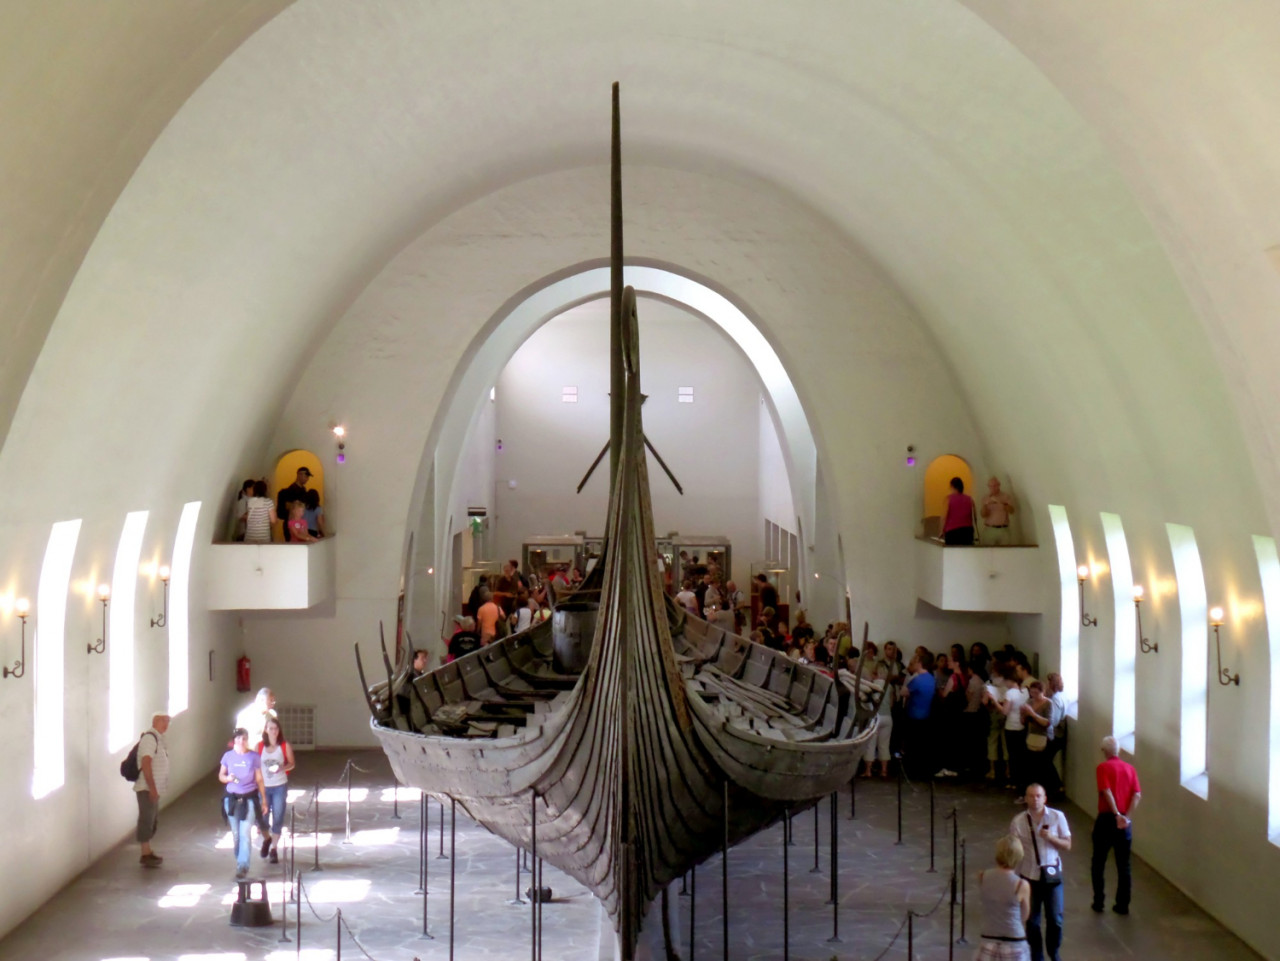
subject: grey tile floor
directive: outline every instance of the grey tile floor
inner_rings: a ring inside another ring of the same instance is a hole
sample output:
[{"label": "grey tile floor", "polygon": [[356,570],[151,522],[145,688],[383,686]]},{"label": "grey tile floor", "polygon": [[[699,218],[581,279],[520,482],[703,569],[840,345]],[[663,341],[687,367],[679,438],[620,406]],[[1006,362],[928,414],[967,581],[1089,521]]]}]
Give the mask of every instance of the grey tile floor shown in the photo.
[{"label": "grey tile floor", "polygon": [[[512,848],[459,815],[453,860],[438,856],[451,850],[447,818],[442,843],[439,804],[429,800],[428,923],[435,940],[422,940],[422,898],[418,889],[419,809],[418,793],[401,788],[400,820],[394,820],[389,769],[379,752],[314,752],[299,759],[297,865],[315,912],[304,905],[299,945],[294,911],[289,910],[289,942],[280,941],[280,874],[269,876],[276,927],[246,930],[228,925],[235,863],[216,809],[221,787],[212,776],[164,810],[157,844],[166,861],[161,870],[140,869],[135,844],[120,844],[0,943],[0,959],[51,961],[280,961],[297,958],[319,961],[338,957],[336,909],[374,961],[445,961],[449,956],[449,873],[456,869],[455,958],[462,961],[529,958],[529,907],[507,903],[515,895],[515,855]],[[838,804],[839,942],[832,944],[827,803],[818,809],[818,872],[814,869],[814,811],[794,817],[794,843],[788,849],[790,959],[797,961],[872,961],[890,944],[910,909],[929,916],[912,921],[914,957],[927,961],[973,957],[979,919],[968,911],[968,943],[948,951],[953,808],[967,851],[968,891],[1016,809],[1006,793],[983,786],[937,785],[935,873],[930,873],[928,786],[903,787],[903,844],[897,845],[897,783],[860,780],[856,792],[856,819],[850,819],[850,795],[843,792]],[[1231,961],[1259,957],[1141,862],[1136,862],[1133,908],[1130,917],[1091,913],[1087,872],[1089,815],[1067,809],[1078,847],[1067,859],[1064,958],[1102,960],[1128,958]],[[729,858],[730,957],[737,961],[783,958],[783,833],[780,825],[731,850]],[[548,867],[544,875],[555,899],[544,906],[543,957],[551,961],[597,961],[600,920],[596,902],[580,885]],[[696,872],[696,899],[677,896],[681,957],[689,959],[689,912],[695,910],[694,958],[721,958],[721,865],[717,857]],[[347,757],[354,758],[350,845],[346,841],[345,792],[338,780]],[[320,812],[320,871],[315,871],[310,818]],[[342,957],[363,959],[360,947],[343,931]],[[907,958],[906,930],[883,957]],[[313,784],[326,786],[313,807]],[[255,872],[269,867],[255,856]]]}]

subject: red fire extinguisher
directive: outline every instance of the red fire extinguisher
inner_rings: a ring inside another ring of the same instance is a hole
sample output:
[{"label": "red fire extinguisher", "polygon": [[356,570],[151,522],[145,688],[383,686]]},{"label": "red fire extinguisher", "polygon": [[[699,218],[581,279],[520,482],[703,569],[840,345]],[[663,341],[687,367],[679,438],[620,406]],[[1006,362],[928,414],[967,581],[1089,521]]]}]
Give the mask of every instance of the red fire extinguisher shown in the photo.
[{"label": "red fire extinguisher", "polygon": [[237,660],[236,671],[236,687],[238,692],[249,692],[251,689],[251,661],[247,656],[243,656]]}]

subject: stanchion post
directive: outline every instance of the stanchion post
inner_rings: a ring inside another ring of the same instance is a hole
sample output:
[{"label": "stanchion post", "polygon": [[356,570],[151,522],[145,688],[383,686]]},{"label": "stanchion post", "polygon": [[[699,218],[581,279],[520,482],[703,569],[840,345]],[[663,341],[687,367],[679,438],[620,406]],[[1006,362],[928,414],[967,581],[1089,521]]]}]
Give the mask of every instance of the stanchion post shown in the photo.
[{"label": "stanchion post", "polygon": [[850,791],[851,799],[849,820],[856,820],[856,790],[857,776],[855,771],[855,775],[850,782]]},{"label": "stanchion post", "polygon": [[428,796],[425,792],[421,795],[420,804],[420,870],[423,918],[422,933],[418,940],[434,940],[434,936],[429,931],[429,848],[426,832],[429,826]]},{"label": "stanchion post", "polygon": [[696,909],[696,863],[691,869],[689,873],[690,881],[690,895],[689,924],[690,934],[689,961],[694,961],[695,951],[695,931]]},{"label": "stanchion post", "polygon": [[722,926],[723,948],[723,961],[728,961],[729,957],[728,882],[728,857],[730,829],[729,824],[729,785],[727,779],[723,784],[723,808],[722,875]]},{"label": "stanchion post", "polygon": [[293,877],[294,883],[295,917],[295,934],[296,948],[299,956],[301,952],[301,903],[302,897],[300,872],[295,870]]},{"label": "stanchion post", "polygon": [[903,823],[902,804],[902,784],[903,780],[902,761],[900,758],[898,762],[897,785],[897,836],[896,845],[903,845],[902,828]]},{"label": "stanchion post", "polygon": [[955,929],[956,885],[956,875],[953,869],[950,879],[950,885],[952,897],[949,907],[949,927],[948,950],[948,961],[954,961]]},{"label": "stanchion post", "polygon": [[448,857],[444,852],[444,814],[445,814],[443,801],[440,801],[439,844],[437,859],[447,859]]},{"label": "stanchion post", "polygon": [[288,921],[287,914],[289,900],[288,895],[289,861],[288,852],[286,848],[286,854],[282,861],[282,873],[281,878],[282,884],[281,893],[282,928],[278,943],[284,943],[292,941],[287,932]]},{"label": "stanchion post", "polygon": [[537,927],[537,906],[540,895],[537,885],[536,866],[538,862],[537,849],[537,792],[531,790],[531,868],[530,872],[531,882],[531,896],[530,900],[531,914],[531,961],[537,961],[538,932]]},{"label": "stanchion post", "polygon": [[450,961],[454,959],[455,930],[456,874],[456,799],[450,797],[450,894],[449,933],[450,937],[449,952]]},{"label": "stanchion post", "polygon": [[914,961],[913,926],[914,912],[908,909],[907,920],[908,941],[907,952],[907,957],[908,961]]},{"label": "stanchion post", "polygon": [[348,845],[352,844],[351,835],[351,780],[352,762],[348,759],[345,775],[346,779],[345,834],[343,843]]},{"label": "stanchion post", "polygon": [[422,894],[424,887],[425,854],[427,818],[426,810],[427,796],[425,792],[420,795],[419,814],[420,819],[419,842],[419,885],[414,894]]},{"label": "stanchion post", "polygon": [[930,866],[927,873],[936,873],[935,860],[935,852],[936,846],[935,833],[935,779],[930,778],[929,783],[930,839]]},{"label": "stanchion post", "polygon": [[[787,836],[789,832],[784,829],[783,837],[783,961],[789,961],[789,851],[790,841]],[[786,820],[789,825],[791,818],[791,810],[787,809]]]},{"label": "stanchion post", "polygon": [[319,834],[319,826],[320,804],[319,798],[321,790],[318,781],[314,787],[313,800],[312,802],[314,810],[313,839],[314,856],[313,871],[321,871],[319,852],[320,845]]},{"label": "stanchion post", "polygon": [[950,816],[952,823],[953,858],[952,871],[951,901],[953,905],[956,903],[957,895],[957,887],[955,882],[958,872],[959,867],[958,854],[958,809],[953,805]]},{"label": "stanchion post", "polygon": [[967,885],[966,868],[966,839],[960,839],[960,902],[961,918],[960,922],[961,930],[957,943],[962,945],[967,944],[966,935],[966,889]]},{"label": "stanchion post", "polygon": [[815,802],[814,809],[814,863],[809,873],[820,873],[819,858],[819,826],[820,816],[819,812],[820,802]]},{"label": "stanchion post", "polygon": [[400,820],[402,819],[398,809],[398,794],[399,784],[398,777],[393,776],[393,811],[392,820]]},{"label": "stanchion post", "polygon": [[520,887],[522,850],[515,847],[515,860],[516,864],[515,879],[515,895],[513,899],[508,900],[507,904],[516,905],[523,905],[526,903],[521,895]]},{"label": "stanchion post", "polygon": [[833,908],[832,914],[833,934],[827,943],[839,943],[838,922],[839,901],[838,880],[838,792],[831,794],[830,814],[830,889],[831,897],[829,902]]}]

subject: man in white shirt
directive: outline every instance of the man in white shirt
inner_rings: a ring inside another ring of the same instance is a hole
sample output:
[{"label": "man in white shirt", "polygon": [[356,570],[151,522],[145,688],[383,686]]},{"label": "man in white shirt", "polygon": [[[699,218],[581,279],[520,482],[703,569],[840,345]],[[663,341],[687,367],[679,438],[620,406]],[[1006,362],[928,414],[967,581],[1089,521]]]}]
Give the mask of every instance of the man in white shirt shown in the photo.
[{"label": "man in white shirt", "polygon": [[[1071,850],[1072,839],[1065,815],[1060,811],[1046,806],[1046,793],[1041,785],[1033,783],[1026,789],[1026,811],[1014,816],[1009,831],[1023,844],[1024,856],[1018,868],[1019,875],[1031,884],[1031,914],[1025,925],[1032,961],[1043,961],[1046,954],[1051,961],[1060,961],[1059,949],[1061,944],[1064,906],[1061,852]],[[1046,929],[1042,941],[1041,924],[1041,909],[1043,908]]]},{"label": "man in white shirt", "polygon": [[154,853],[150,843],[156,832],[160,797],[168,792],[169,760],[164,735],[171,719],[167,713],[159,712],[153,716],[150,729],[143,733],[139,739],[137,752],[139,775],[134,787],[138,808],[136,839],[141,845],[140,864],[146,868],[159,868],[164,859]]},{"label": "man in white shirt", "polygon": [[981,541],[984,546],[1009,545],[1009,540],[1011,515],[1017,511],[1013,499],[1001,489],[1000,481],[995,477],[991,477],[988,482],[988,495],[983,499],[980,510],[983,526]]},{"label": "man in white shirt", "polygon": [[254,702],[242,709],[237,715],[234,727],[246,729],[249,736],[248,743],[251,749],[256,750],[258,744],[262,741],[263,731],[268,717],[275,717],[275,709],[276,699],[271,689],[264,687],[258,691]]}]

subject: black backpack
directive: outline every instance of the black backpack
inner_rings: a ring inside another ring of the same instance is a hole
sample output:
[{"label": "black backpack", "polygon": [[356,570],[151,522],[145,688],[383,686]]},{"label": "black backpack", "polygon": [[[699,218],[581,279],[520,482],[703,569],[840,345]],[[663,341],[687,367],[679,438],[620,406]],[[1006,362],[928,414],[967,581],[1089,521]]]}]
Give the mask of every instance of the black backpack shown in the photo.
[{"label": "black backpack", "polygon": [[138,753],[141,737],[150,734],[154,737],[156,736],[149,731],[143,733],[120,764],[120,772],[122,777],[130,782],[136,782],[141,774],[138,758]]}]

